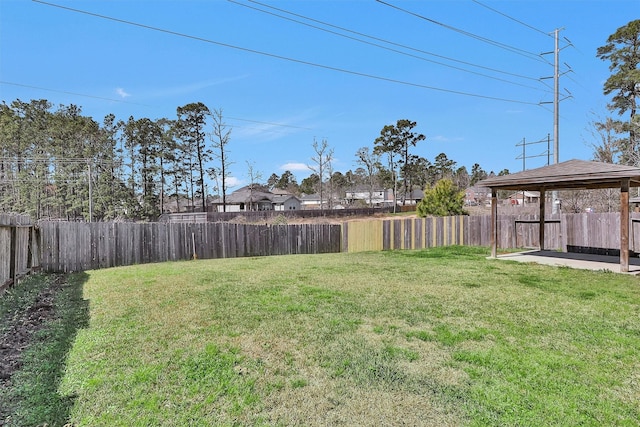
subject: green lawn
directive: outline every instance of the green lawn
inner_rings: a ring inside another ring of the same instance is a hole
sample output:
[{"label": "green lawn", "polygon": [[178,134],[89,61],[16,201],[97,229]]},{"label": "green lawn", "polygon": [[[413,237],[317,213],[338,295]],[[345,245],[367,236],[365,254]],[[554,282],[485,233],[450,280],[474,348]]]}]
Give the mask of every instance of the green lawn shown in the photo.
[{"label": "green lawn", "polygon": [[487,249],[453,247],[433,250],[348,254],[306,255],[164,263],[88,272],[83,295],[89,306],[89,325],[77,333],[58,392],[73,399],[70,416],[74,426],[339,425],[522,425],[640,425],[640,279],[630,276],[515,263],[486,259]]}]

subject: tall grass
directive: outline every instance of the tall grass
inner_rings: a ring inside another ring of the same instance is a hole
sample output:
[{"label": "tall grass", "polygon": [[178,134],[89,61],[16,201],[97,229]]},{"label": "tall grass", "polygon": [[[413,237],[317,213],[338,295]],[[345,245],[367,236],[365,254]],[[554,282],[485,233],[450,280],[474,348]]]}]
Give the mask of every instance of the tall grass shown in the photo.
[{"label": "tall grass", "polygon": [[74,425],[100,426],[197,425],[537,425],[637,425],[640,418],[640,283],[637,277],[489,260],[485,249],[454,247],[419,251],[291,256],[182,262],[137,266],[90,272],[83,292],[90,305],[90,326],[80,331],[69,355],[60,393],[77,396],[70,416]]}]

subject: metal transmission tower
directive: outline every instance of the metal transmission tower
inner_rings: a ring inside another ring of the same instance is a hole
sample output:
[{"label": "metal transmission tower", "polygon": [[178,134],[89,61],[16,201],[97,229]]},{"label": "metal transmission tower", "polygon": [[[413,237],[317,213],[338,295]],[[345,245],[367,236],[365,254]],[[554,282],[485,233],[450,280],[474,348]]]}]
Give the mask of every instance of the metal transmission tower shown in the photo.
[{"label": "metal transmission tower", "polygon": [[[516,147],[522,147],[522,154],[515,159],[522,159],[522,171],[526,170],[526,160],[531,158],[542,157],[547,157],[547,165],[551,164],[550,163],[550,157],[552,152],[550,150],[550,143],[551,141],[549,133],[546,137],[536,141],[526,141],[525,137],[521,142],[516,144]],[[539,154],[527,154],[526,147],[532,145],[540,144],[547,142],[547,149],[543,152]]]},{"label": "metal transmission tower", "polygon": [[[522,154],[515,159],[522,159],[522,170],[525,171],[526,169],[526,160],[530,158],[541,157],[547,157],[547,167],[550,163],[550,158],[551,154],[550,147],[550,135],[547,133],[547,137],[536,141],[531,142],[527,142],[525,138],[515,146],[517,147],[522,147]],[[547,144],[547,150],[539,154],[527,154],[526,147],[532,145],[540,144],[546,142]],[[524,208],[525,195],[525,191],[522,191],[522,201],[523,199],[522,205]]]},{"label": "metal transmission tower", "polygon": [[[553,103],[554,107],[553,139],[554,143],[553,155],[555,164],[559,163],[559,105],[561,100],[560,97],[559,85],[560,79],[559,55],[561,48],[559,46],[559,32],[565,28],[562,28],[554,30],[554,37],[555,45],[553,51],[541,53],[543,55],[550,54],[554,54],[554,75],[551,77],[543,77],[542,79],[554,78],[554,99]],[[558,213],[559,203],[556,190],[552,192],[553,204],[553,213]],[[572,45],[570,41],[565,37],[568,44],[562,48],[567,47]],[[563,100],[572,96],[569,92],[569,95],[562,99]],[[565,63],[569,69],[565,73],[571,71],[571,68]],[[544,105],[552,102],[542,102]]]}]

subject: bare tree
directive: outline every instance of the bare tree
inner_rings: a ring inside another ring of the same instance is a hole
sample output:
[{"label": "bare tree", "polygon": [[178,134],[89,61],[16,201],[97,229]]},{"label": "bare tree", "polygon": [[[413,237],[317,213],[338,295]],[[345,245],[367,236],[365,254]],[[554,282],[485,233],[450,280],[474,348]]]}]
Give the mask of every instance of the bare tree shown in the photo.
[{"label": "bare tree", "polygon": [[253,210],[253,191],[256,186],[262,185],[258,182],[262,179],[262,172],[255,170],[255,163],[253,162],[246,161],[247,167],[247,173],[250,181],[249,186],[250,193],[249,204],[249,210]]},{"label": "bare tree", "polygon": [[366,177],[369,191],[369,207],[373,207],[373,203],[372,199],[376,180],[376,176],[379,169],[380,160],[380,156],[372,152],[370,152],[368,147],[362,147],[356,152],[357,162],[363,168],[366,173]]},{"label": "bare tree", "polygon": [[214,109],[212,114],[213,122],[213,131],[211,135],[211,140],[213,144],[214,152],[214,156],[220,161],[220,167],[215,171],[217,176],[221,181],[221,185],[223,212],[226,212],[226,199],[227,185],[226,180],[229,175],[229,167],[232,163],[229,161],[228,156],[227,146],[230,140],[231,129],[228,129],[223,120],[222,109]]},{"label": "bare tree", "polygon": [[331,167],[331,163],[333,159],[333,149],[329,148],[327,140],[325,138],[319,143],[314,137],[313,148],[316,154],[311,159],[316,166],[308,165],[306,166],[319,177],[319,183],[320,207],[323,208],[324,204],[324,195],[323,190],[324,186],[323,183],[328,171]]}]

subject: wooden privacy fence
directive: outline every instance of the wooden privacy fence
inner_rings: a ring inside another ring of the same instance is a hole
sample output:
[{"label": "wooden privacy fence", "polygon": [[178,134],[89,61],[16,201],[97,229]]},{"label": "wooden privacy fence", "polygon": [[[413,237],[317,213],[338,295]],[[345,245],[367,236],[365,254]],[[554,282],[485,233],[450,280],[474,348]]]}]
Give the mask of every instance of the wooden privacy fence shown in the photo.
[{"label": "wooden privacy fence", "polygon": [[196,224],[176,223],[92,223],[44,222],[40,225],[42,239],[42,266],[48,272],[69,272],[146,263],[183,260],[198,258],[202,259],[293,254],[306,254],[339,252],[341,240],[340,225],[317,224],[287,225],[253,225],[222,223],[200,223]]},{"label": "wooden privacy fence", "polygon": [[40,255],[38,231],[28,215],[0,214],[0,290],[5,288],[40,265]]},{"label": "wooden privacy fence", "polygon": [[[491,216],[454,216],[449,217],[386,219],[377,219],[345,222],[341,224],[261,225],[225,223],[90,223],[42,222],[39,227],[41,246],[36,250],[36,229],[0,227],[0,245],[15,240],[17,272],[38,264],[49,272],[67,272],[164,261],[276,255],[415,249],[454,245],[489,246],[491,241]],[[608,249],[619,248],[620,222],[618,213],[606,214],[585,213],[550,216],[546,224],[545,245],[547,249],[603,248]],[[498,247],[503,248],[535,248],[539,246],[538,222],[535,215],[500,215],[498,219]],[[633,213],[630,226],[630,250],[640,253],[640,213]],[[10,275],[7,261],[9,250],[0,252],[0,274]],[[11,233],[21,237],[12,240]]]},{"label": "wooden privacy fence", "polygon": [[463,216],[451,216],[447,217],[413,218],[383,220],[354,221],[343,223],[343,251],[351,252],[408,249],[420,249],[432,247],[468,244],[469,219],[473,217]]},{"label": "wooden privacy fence", "polygon": [[[400,219],[388,220],[351,221],[343,224],[343,250],[348,252],[373,251],[392,249],[420,249],[439,246],[456,245],[489,246],[491,242],[491,216],[462,216]],[[616,213],[586,213],[582,214],[558,214],[545,217],[545,248],[565,251],[583,248],[600,249],[616,249],[620,247],[620,215]],[[498,247],[503,249],[518,248],[539,248],[539,222],[536,215],[498,215]],[[629,240],[630,250],[640,253],[640,213],[632,213],[630,221],[630,233]]]}]

